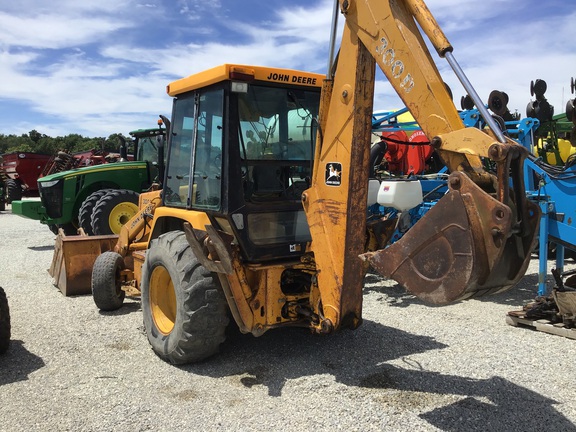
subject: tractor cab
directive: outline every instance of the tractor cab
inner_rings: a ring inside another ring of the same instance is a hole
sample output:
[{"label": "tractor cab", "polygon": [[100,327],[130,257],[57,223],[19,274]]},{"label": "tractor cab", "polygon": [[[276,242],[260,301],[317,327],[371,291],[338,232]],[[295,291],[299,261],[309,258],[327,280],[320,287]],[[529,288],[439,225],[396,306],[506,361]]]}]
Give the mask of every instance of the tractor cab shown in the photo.
[{"label": "tractor cab", "polygon": [[133,139],[133,151],[135,160],[140,161],[148,161],[152,163],[158,163],[159,148],[164,147],[165,135],[165,129],[162,127],[164,122],[162,120],[158,120],[158,128],[140,129],[129,132],[130,135]]},{"label": "tractor cab", "polygon": [[[296,258],[304,252],[306,244],[311,238],[301,201],[301,193],[310,186],[310,182],[321,87],[324,76],[300,71],[247,66],[225,65],[177,81],[169,85],[168,92],[174,99],[163,197],[164,207],[205,213],[213,227],[234,237],[246,261],[262,262],[272,258]],[[193,226],[203,231],[204,226]]]},{"label": "tractor cab", "polygon": [[[133,140],[133,148],[135,160],[140,161],[144,161],[154,167],[153,172],[153,177],[160,184],[164,176],[164,168],[166,161],[164,152],[166,137],[166,130],[163,126],[169,127],[169,124],[163,125],[170,122],[164,117],[158,120],[158,128],[140,129],[129,132]],[[125,145],[122,157],[128,159]]]}]

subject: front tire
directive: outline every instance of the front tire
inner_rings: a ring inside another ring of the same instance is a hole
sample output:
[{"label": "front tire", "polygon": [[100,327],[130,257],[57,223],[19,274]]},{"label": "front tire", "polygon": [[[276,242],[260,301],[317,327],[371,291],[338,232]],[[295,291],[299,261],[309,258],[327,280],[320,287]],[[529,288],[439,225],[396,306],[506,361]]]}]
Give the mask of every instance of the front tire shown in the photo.
[{"label": "front tire", "polygon": [[111,251],[107,251],[98,256],[94,264],[92,273],[91,286],[93,299],[97,307],[103,311],[111,311],[119,309],[123,304],[125,297],[125,292],[122,288],[121,272],[125,267],[123,258],[120,254]]},{"label": "front tire", "polygon": [[6,352],[8,348],[10,343],[11,331],[11,326],[10,321],[9,308],[7,298],[4,289],[0,286],[0,354]]},{"label": "front tire", "polygon": [[182,231],[173,231],[165,234],[154,240],[148,252],[143,266],[141,287],[143,316],[148,339],[155,353],[165,361],[175,364],[181,364],[201,361],[217,353],[225,338],[225,331],[228,324],[227,304],[217,276],[204,268],[195,257]]},{"label": "front tire", "polygon": [[133,191],[121,189],[119,190],[111,190],[96,203],[92,216],[91,225],[94,235],[119,234],[122,226],[130,220],[138,211],[138,202],[139,194]]}]

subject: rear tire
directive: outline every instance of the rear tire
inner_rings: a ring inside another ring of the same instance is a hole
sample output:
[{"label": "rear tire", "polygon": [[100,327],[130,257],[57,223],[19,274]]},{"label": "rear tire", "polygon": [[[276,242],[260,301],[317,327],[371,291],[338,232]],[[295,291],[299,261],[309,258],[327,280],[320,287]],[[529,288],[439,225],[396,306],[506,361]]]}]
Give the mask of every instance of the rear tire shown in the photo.
[{"label": "rear tire", "polygon": [[98,256],[94,264],[92,273],[91,286],[93,299],[97,307],[103,311],[111,311],[119,309],[123,304],[125,297],[125,292],[122,288],[121,271],[125,268],[123,258],[119,253],[108,251]]},{"label": "rear tire", "polygon": [[229,321],[227,303],[216,275],[206,270],[195,257],[182,231],[173,231],[165,234],[154,240],[147,254],[143,267],[141,288],[144,323],[149,342],[157,355],[166,361],[175,364],[181,364],[201,361],[217,353],[226,336],[225,332]]},{"label": "rear tire", "polygon": [[138,211],[138,202],[139,194],[133,191],[121,189],[119,190],[111,190],[96,203],[92,216],[91,222],[92,232],[96,235],[119,234],[122,226],[130,220]]},{"label": "rear tire", "polygon": [[13,179],[9,179],[6,181],[7,195],[7,202],[10,203],[13,201],[20,200],[22,199],[23,193],[22,189],[20,185],[17,181]]},{"label": "rear tire", "polygon": [[85,199],[80,207],[78,215],[79,226],[82,228],[87,235],[94,235],[91,223],[93,211],[95,206],[100,199],[109,192],[112,190],[110,189],[103,189],[95,191],[91,194]]},{"label": "rear tire", "polygon": [[9,308],[7,298],[4,289],[0,286],[0,354],[6,352],[8,348],[10,343],[11,331]]}]

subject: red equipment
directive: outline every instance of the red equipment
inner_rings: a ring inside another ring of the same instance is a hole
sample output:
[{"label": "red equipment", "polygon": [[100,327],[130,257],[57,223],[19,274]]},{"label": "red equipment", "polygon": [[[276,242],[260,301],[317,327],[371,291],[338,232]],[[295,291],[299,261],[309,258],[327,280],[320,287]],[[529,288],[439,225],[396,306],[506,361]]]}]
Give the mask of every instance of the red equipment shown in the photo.
[{"label": "red equipment", "polygon": [[6,180],[21,182],[24,196],[38,196],[38,190],[37,181],[51,157],[50,155],[27,152],[17,152],[2,155],[0,163],[0,174]]},{"label": "red equipment", "polygon": [[430,142],[422,131],[415,131],[409,138],[405,131],[395,131],[393,132],[382,132],[382,139],[387,143],[387,150],[384,157],[388,163],[388,170],[391,174],[400,175],[416,175],[424,173],[427,168],[427,161],[432,155],[434,149],[429,145],[424,144]]}]

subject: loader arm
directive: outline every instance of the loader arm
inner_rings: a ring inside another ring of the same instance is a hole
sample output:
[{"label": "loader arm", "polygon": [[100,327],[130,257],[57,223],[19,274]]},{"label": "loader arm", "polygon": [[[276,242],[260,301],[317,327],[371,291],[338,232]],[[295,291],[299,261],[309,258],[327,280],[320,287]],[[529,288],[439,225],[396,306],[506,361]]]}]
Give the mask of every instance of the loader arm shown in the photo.
[{"label": "loader arm", "polygon": [[114,251],[125,257],[130,251],[146,249],[148,239],[150,232],[148,224],[153,217],[155,210],[161,203],[161,190],[157,189],[152,191],[140,194],[139,201],[139,210],[127,223],[122,226]]},{"label": "loader arm", "polygon": [[[495,292],[511,287],[523,276],[528,263],[539,219],[539,209],[525,199],[522,171],[526,151],[497,130],[487,132],[464,126],[418,29],[419,25],[442,57],[451,56],[452,48],[424,3],[419,0],[339,0],[340,11],[346,20],[336,68],[323,87],[312,185],[302,197],[312,236],[311,249],[316,263],[318,296],[317,303],[325,331],[340,327],[355,327],[360,323],[363,279],[366,267],[359,255],[381,273],[396,280],[411,292],[430,302],[442,304],[480,294]],[[375,63],[380,67],[452,173],[449,180],[450,192],[398,242],[381,251],[365,254],[366,209],[371,126],[375,73]],[[498,173],[489,173],[484,170],[481,157],[494,160]]]}]

